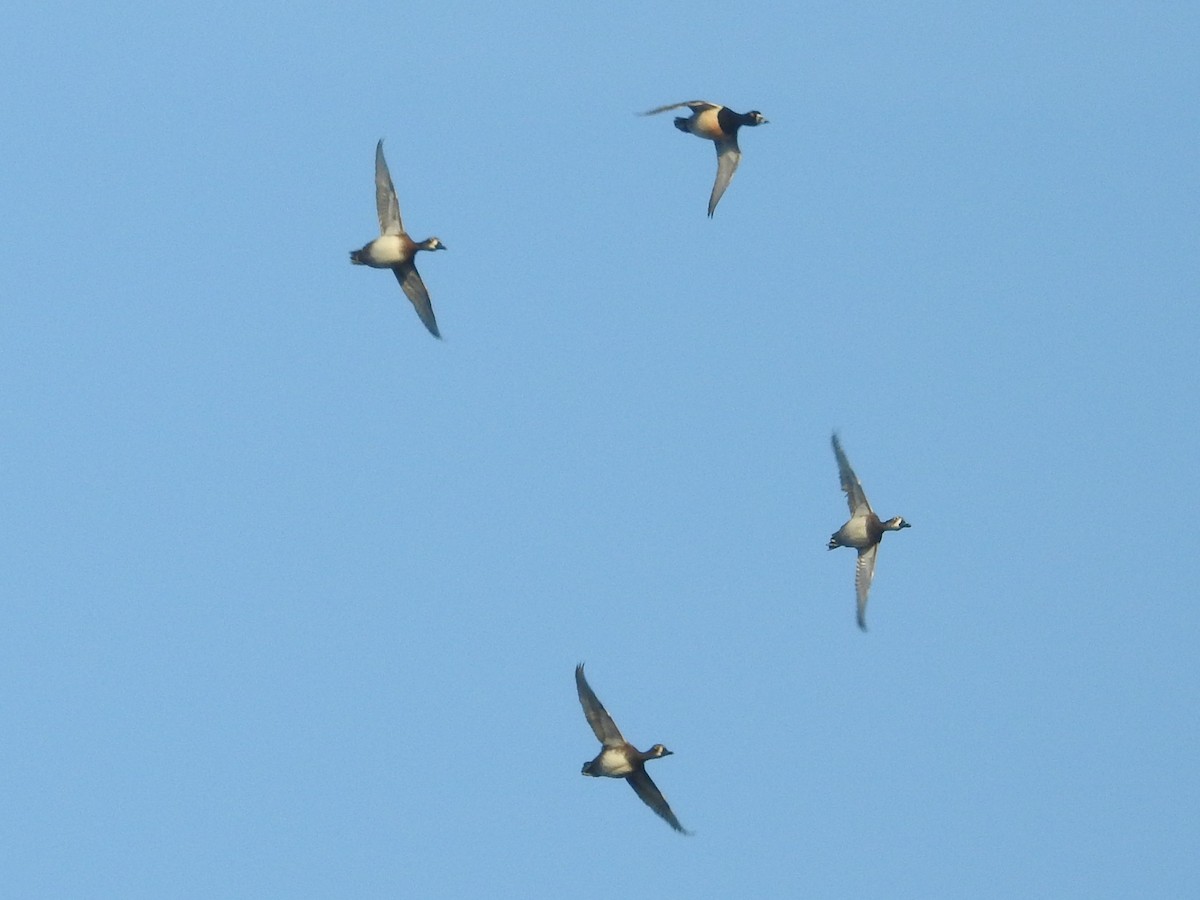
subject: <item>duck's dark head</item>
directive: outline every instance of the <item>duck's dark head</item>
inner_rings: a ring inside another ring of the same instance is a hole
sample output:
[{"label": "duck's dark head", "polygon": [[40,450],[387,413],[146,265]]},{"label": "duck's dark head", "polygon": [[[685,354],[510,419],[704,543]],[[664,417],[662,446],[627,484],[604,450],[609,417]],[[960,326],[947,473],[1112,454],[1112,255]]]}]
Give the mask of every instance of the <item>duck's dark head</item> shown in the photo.
[{"label": "duck's dark head", "polygon": [[753,110],[746,114],[746,120],[744,124],[750,126],[757,126],[763,124],[767,124],[769,120],[767,120],[758,110]]}]

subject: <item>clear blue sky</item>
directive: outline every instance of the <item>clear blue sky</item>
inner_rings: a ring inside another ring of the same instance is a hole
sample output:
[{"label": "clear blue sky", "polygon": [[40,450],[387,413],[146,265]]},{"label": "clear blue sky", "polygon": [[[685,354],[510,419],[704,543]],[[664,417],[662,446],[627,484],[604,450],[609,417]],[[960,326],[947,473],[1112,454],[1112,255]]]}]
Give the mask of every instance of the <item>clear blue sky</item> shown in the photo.
[{"label": "clear blue sky", "polygon": [[[1200,408],[1200,11],[1191,3],[644,4],[283,4],[252,1],[204,6],[35,4],[10,14],[2,56],[0,348],[5,439],[0,443],[0,871],[12,897],[849,897],[1188,896],[1200,879],[1196,550]],[[382,136],[409,230],[450,247],[420,261],[446,341],[430,338],[389,274],[350,266],[346,253],[374,236],[373,151]],[[693,838],[675,834],[623,785],[578,774],[598,748],[574,696],[578,661],[629,739],[675,750],[650,770]],[[877,511],[913,522],[882,545],[865,636],[854,626],[853,552],[824,550],[846,513],[828,437],[836,427]],[[742,167],[710,222],[713,148],[637,111],[697,97],[764,112],[771,124],[744,133]]]}]

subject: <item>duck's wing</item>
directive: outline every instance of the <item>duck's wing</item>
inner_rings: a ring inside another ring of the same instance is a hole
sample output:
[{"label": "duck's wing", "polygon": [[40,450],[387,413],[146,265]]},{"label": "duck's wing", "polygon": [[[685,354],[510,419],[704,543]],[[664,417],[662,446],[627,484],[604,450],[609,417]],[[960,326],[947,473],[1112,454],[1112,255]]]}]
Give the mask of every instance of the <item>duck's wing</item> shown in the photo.
[{"label": "duck's wing", "polygon": [[867,630],[865,615],[869,591],[873,578],[879,544],[875,544],[869,547],[859,550],[856,568],[856,576],[855,580],[857,605],[857,623],[863,631]]},{"label": "duck's wing", "polygon": [[382,148],[382,139],[377,144],[375,170],[377,212],[382,235],[397,235],[403,233],[403,226],[397,197]]},{"label": "duck's wing", "polygon": [[669,823],[673,829],[684,834],[691,834],[683,828],[670,807],[665,797],[642,767],[625,778],[637,795],[659,816]]},{"label": "duck's wing", "polygon": [[586,718],[597,738],[607,747],[618,747],[625,744],[625,740],[611,717],[590,687],[585,677],[583,663],[576,666],[575,674],[578,696]]},{"label": "duck's wing", "polygon": [[832,445],[837,460],[842,490],[846,493],[850,513],[854,516],[872,512],[871,508],[861,484],[849,463],[840,443],[838,436],[835,432],[832,437]]},{"label": "duck's wing", "polygon": [[707,109],[717,109],[720,105],[701,100],[693,100],[663,106],[643,112],[640,115],[646,116],[658,114],[667,111],[684,107],[689,107],[695,112],[701,112]]},{"label": "duck's wing", "polygon": [[427,329],[436,337],[441,338],[436,321],[428,292],[421,278],[414,265],[410,262],[393,268],[393,272],[404,292],[413,305],[419,317]]},{"label": "duck's wing", "polygon": [[708,216],[712,217],[718,203],[729,184],[740,162],[741,153],[735,136],[723,140],[714,141],[718,160],[718,169],[708,206]]}]

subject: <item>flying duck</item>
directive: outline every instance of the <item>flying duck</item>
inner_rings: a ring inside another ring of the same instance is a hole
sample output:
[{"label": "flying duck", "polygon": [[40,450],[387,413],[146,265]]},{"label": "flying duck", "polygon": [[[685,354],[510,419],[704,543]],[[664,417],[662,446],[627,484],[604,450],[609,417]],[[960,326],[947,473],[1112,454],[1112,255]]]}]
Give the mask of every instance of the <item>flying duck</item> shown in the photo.
[{"label": "flying duck", "polygon": [[726,107],[705,101],[695,100],[655,108],[641,114],[648,116],[683,107],[689,107],[692,112],[690,117],[676,117],[674,121],[675,127],[682,131],[714,142],[718,160],[718,169],[708,206],[708,216],[712,217],[718,203],[729,184],[740,162],[741,154],[737,139],[738,129],[743,126],[757,126],[768,122],[760,112],[737,113]]},{"label": "flying duck", "polygon": [[435,236],[420,242],[414,242],[404,230],[397,197],[384,156],[381,139],[376,147],[375,178],[377,211],[380,227],[380,236],[361,248],[350,252],[352,264],[391,269],[424,325],[436,337],[441,338],[428,292],[415,266],[414,257],[418,251],[445,250],[445,245]]},{"label": "flying duck", "polygon": [[835,432],[832,436],[832,445],[837,460],[841,486],[847,497],[851,517],[830,539],[827,546],[829,550],[845,546],[857,548],[858,556],[856,570],[857,620],[860,629],[867,631],[865,613],[869,591],[873,577],[878,546],[885,531],[897,531],[912,526],[899,515],[883,522],[873,511],[862,487],[843,450],[838,436]]},{"label": "flying duck", "polygon": [[624,778],[647,806],[679,832],[689,834],[681,825],[669,806],[666,799],[645,771],[645,761],[673,754],[663,744],[656,744],[646,751],[640,751],[625,740],[613,720],[586,681],[583,664],[578,664],[575,673],[578,696],[585,715],[594,733],[604,746],[598,756],[582,765],[582,774],[594,777]]}]

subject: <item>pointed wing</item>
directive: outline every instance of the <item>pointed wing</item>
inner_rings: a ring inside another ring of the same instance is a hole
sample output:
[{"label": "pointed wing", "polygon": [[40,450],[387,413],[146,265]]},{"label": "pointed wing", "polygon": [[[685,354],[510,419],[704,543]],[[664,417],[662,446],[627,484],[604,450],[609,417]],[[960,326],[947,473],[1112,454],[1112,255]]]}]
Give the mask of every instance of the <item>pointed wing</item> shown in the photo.
[{"label": "pointed wing", "polygon": [[856,570],[857,623],[863,631],[867,630],[865,615],[869,590],[872,582],[879,544],[875,544],[859,551]]},{"label": "pointed wing", "polygon": [[681,825],[661,792],[643,769],[637,769],[625,779],[646,805],[667,822],[677,831],[686,834],[690,834]]},{"label": "pointed wing", "polygon": [[578,696],[585,715],[597,738],[607,747],[618,747],[625,744],[625,740],[611,717],[587,683],[583,670],[583,664],[579,664],[575,671]]},{"label": "pointed wing", "polygon": [[435,337],[441,337],[439,332],[428,292],[421,278],[414,265],[410,262],[396,267],[392,270],[404,292],[412,303],[418,315],[425,326]]},{"label": "pointed wing", "polygon": [[832,444],[838,464],[839,474],[842,490],[846,493],[849,509],[852,516],[872,512],[871,508],[864,491],[847,458],[841,446],[838,436],[835,432],[832,437]]},{"label": "pointed wing", "polygon": [[718,203],[729,184],[740,162],[741,154],[735,136],[721,141],[714,141],[718,160],[718,168],[716,178],[710,198],[708,208],[708,216],[712,217]]},{"label": "pointed wing", "polygon": [[402,234],[403,228],[398,200],[383,152],[381,139],[377,144],[376,155],[376,171],[375,175],[377,212],[382,235]]},{"label": "pointed wing", "polygon": [[695,112],[700,112],[706,109],[713,109],[718,108],[718,104],[714,104],[706,101],[698,100],[694,100],[671,104],[652,109],[642,113],[640,115],[646,116],[658,114],[667,111],[684,107],[689,107]]}]

